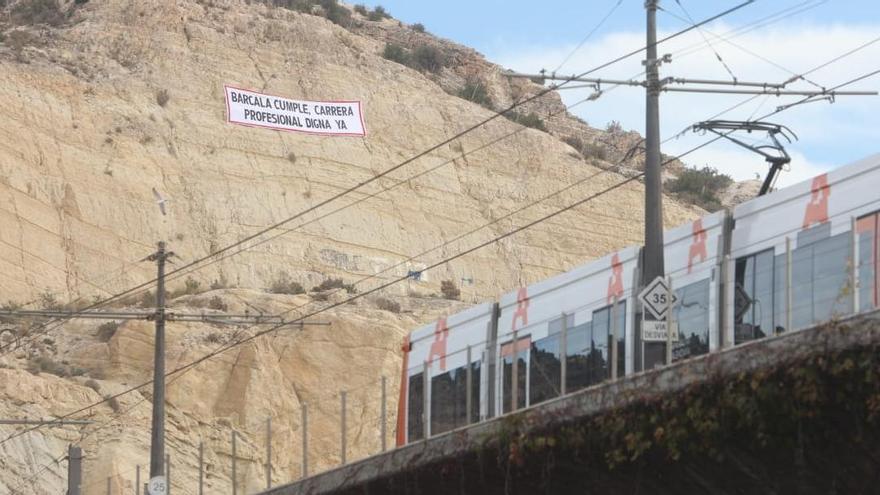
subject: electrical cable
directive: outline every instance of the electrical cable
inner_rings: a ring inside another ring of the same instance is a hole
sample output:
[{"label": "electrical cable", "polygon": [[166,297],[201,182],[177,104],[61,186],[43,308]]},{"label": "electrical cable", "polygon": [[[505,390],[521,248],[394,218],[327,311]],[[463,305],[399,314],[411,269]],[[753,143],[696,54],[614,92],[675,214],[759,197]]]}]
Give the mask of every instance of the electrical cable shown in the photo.
[{"label": "electrical cable", "polygon": [[563,60],[552,72],[555,73],[559,71],[571,58],[574,54],[578,52],[589,39],[598,31],[620,6],[623,0],[617,0],[617,1],[604,17],[599,21],[579,43]]}]

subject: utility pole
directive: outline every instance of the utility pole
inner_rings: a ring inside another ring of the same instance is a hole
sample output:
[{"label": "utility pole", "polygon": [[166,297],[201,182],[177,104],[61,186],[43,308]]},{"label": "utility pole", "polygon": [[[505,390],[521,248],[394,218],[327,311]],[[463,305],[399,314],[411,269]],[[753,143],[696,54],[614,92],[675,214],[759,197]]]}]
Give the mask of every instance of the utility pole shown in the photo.
[{"label": "utility pole", "polygon": [[662,62],[657,56],[656,14],[659,0],[644,0],[647,13],[647,28],[646,45],[647,57],[644,63],[646,68],[646,124],[645,199],[645,238],[643,284],[665,275],[663,248],[662,180],[661,175],[660,131],[659,122],[659,95],[661,87],[659,76],[659,66]]},{"label": "utility pole", "polygon": [[[154,320],[156,329],[154,355],[153,400],[150,463],[150,483],[145,484],[151,488],[155,487],[158,492],[151,492],[147,495],[170,494],[170,488],[164,478],[166,461],[164,435],[165,369],[165,321],[192,322],[227,325],[250,325],[273,324],[272,330],[291,325],[299,326],[302,330],[305,326],[330,326],[330,322],[309,322],[301,320],[288,321],[276,315],[229,314],[212,312],[192,313],[179,313],[166,311],[165,290],[165,264],[175,253],[166,250],[166,243],[160,240],[157,252],[142,260],[157,262],[157,283],[156,310],[150,312],[100,311],[88,310],[70,311],[48,310],[10,310],[0,309],[0,316],[36,318],[90,319],[113,320]],[[33,420],[21,419],[0,419],[0,424],[31,424],[36,426],[91,425],[92,421],[68,419]]]},{"label": "utility pole", "polygon": [[153,385],[152,414],[150,465],[150,480],[164,477],[165,448],[164,441],[164,412],[165,390],[165,264],[168,258],[173,256],[173,252],[167,252],[164,240],[158,243],[158,251],[147,259],[157,262],[157,286],[155,320],[154,370]]}]

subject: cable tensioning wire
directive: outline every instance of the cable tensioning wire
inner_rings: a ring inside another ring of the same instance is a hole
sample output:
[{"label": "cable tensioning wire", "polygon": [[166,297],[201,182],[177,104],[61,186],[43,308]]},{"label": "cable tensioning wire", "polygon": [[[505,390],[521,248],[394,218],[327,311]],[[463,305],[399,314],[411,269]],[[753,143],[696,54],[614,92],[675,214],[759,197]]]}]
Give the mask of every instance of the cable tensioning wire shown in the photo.
[{"label": "cable tensioning wire", "polygon": [[623,0],[618,0],[609,11],[578,44],[563,60],[553,71],[554,74],[559,71],[583,46],[605,23],[615,12],[620,6]]},{"label": "cable tensioning wire", "polygon": [[[165,276],[170,276],[216,256],[248,242],[272,230],[276,229],[366,185],[375,181],[402,167],[419,159],[456,140],[524,104],[537,99],[569,83],[573,80],[610,66],[648,49],[643,47],[627,53],[612,60],[543,90],[523,100],[516,101],[507,108],[479,122],[436,145],[407,159],[402,162],[331,197],[286,219],[210,254],[168,272]],[[655,43],[657,45],[673,39],[701,26],[723,17],[757,1],[747,0],[746,1],[704,20],[699,23],[662,38]],[[134,293],[142,289],[152,287],[158,279],[153,279],[139,285],[81,309],[77,313],[102,306],[107,303]],[[76,316],[73,315],[59,321],[66,321]]]}]

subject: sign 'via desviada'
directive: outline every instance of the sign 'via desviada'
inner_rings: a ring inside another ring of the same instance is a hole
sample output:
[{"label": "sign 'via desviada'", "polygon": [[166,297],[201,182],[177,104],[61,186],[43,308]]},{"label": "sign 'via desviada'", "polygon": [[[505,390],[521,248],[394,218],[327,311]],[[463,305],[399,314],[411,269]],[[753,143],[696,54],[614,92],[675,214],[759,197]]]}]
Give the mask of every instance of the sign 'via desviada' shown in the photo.
[{"label": "sign 'via desviada'", "polygon": [[326,102],[295,100],[242,89],[226,85],[225,90],[228,122],[241,125],[332,136],[365,136],[365,131],[361,101],[336,101]]}]

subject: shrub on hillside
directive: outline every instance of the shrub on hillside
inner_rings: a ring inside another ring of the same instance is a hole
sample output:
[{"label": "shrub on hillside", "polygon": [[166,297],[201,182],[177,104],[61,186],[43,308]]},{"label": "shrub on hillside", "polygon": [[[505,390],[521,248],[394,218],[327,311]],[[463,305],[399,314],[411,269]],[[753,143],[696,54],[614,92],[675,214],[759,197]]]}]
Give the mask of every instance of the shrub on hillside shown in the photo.
[{"label": "shrub on hillside", "polygon": [[677,178],[666,182],[665,189],[669,192],[676,195],[682,200],[696,205],[708,211],[716,211],[722,207],[719,194],[733,183],[732,178],[719,172],[713,168],[707,166],[700,169],[694,169],[688,168],[681,172]]},{"label": "shrub on hillside", "polygon": [[383,297],[380,297],[375,300],[377,307],[381,310],[388,311],[394,313],[400,313],[401,309],[401,305],[399,303]]},{"label": "shrub on hillside", "polygon": [[353,7],[354,11],[359,14],[365,17],[368,16],[369,12],[367,8],[364,4],[358,4]]},{"label": "shrub on hillside", "polygon": [[430,45],[419,45],[412,53],[411,62],[412,60],[412,67],[416,69],[433,73],[439,72],[446,64],[446,58],[442,51],[435,47]]},{"label": "shrub on hillside", "polygon": [[460,297],[461,291],[452,280],[445,280],[441,282],[441,292],[444,298],[450,300],[458,300]]},{"label": "shrub on hillside", "polygon": [[279,272],[278,276],[272,281],[269,288],[269,292],[276,294],[285,294],[292,295],[303,294],[305,291],[301,284],[290,279],[289,275],[285,272]]},{"label": "shrub on hillside", "polygon": [[66,17],[59,4],[58,0],[21,0],[13,6],[10,13],[10,17],[14,24],[23,25],[46,24],[52,26],[58,26],[64,23]]},{"label": "shrub on hillside", "polygon": [[373,11],[369,12],[368,17],[369,21],[380,21],[387,18],[393,17],[387,12],[385,8],[380,5],[374,8]]},{"label": "shrub on hillside", "polygon": [[532,128],[546,132],[547,130],[543,120],[538,115],[533,112],[527,114],[523,114],[513,111],[509,111],[503,115],[510,120],[526,127]]},{"label": "shrub on hillside", "polygon": [[604,146],[594,143],[586,143],[578,137],[574,136],[570,136],[563,138],[563,141],[574,148],[585,158],[595,158],[601,160],[607,160],[607,152]]},{"label": "shrub on hillside", "polygon": [[478,104],[489,109],[493,109],[493,104],[486,88],[482,82],[476,79],[468,79],[463,87],[458,91],[458,96],[462,98]]},{"label": "shrub on hillside", "polygon": [[317,286],[313,287],[312,292],[320,292],[329,290],[334,289],[344,289],[347,293],[352,294],[357,293],[357,291],[353,284],[347,284],[340,278],[330,278],[325,280]]},{"label": "shrub on hillside", "polygon": [[97,339],[102,342],[109,342],[115,334],[119,327],[119,323],[115,321],[108,321],[98,326],[96,336]]},{"label": "shrub on hillside", "polygon": [[427,30],[426,29],[424,25],[420,23],[416,23],[411,26],[411,27],[414,31],[418,32],[423,33]]},{"label": "shrub on hillside", "polygon": [[410,55],[406,49],[399,45],[391,43],[386,43],[382,56],[386,59],[406,66],[410,66]]}]

